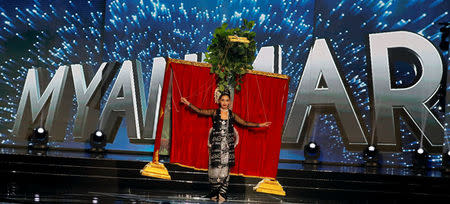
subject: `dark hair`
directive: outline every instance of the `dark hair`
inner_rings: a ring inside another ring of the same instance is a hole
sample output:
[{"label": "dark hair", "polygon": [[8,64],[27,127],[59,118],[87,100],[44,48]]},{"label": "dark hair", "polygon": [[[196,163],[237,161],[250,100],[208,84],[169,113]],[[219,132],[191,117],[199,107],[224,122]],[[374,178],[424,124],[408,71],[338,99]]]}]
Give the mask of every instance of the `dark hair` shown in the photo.
[{"label": "dark hair", "polygon": [[231,97],[229,93],[221,93],[221,95],[220,95],[218,100],[220,101],[220,99],[224,96],[228,96],[231,100]]}]

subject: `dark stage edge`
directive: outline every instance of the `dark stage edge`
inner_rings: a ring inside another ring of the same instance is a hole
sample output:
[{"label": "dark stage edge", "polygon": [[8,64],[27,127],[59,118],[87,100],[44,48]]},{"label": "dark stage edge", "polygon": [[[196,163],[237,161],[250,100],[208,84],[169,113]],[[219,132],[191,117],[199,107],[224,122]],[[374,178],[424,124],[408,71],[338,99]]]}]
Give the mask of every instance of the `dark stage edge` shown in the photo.
[{"label": "dark stage edge", "polygon": [[[108,154],[103,157],[81,152],[75,152],[51,150],[45,153],[37,151],[32,152],[19,148],[0,148],[0,201],[15,203],[33,202],[52,203],[204,203],[215,203],[201,198],[208,192],[207,173],[169,164],[165,164],[173,179],[169,181],[141,176],[139,171],[152,157],[139,155]],[[317,166],[302,165],[302,169],[294,170],[279,169],[277,178],[286,192],[287,196],[279,196],[253,192],[252,188],[261,180],[256,178],[246,178],[238,176],[231,176],[230,183],[230,190],[228,203],[315,203],[319,202],[356,203],[399,203],[415,201],[446,201],[450,200],[450,178],[437,171],[417,172],[407,169],[382,169],[367,169],[362,167],[334,166],[321,165]]]}]

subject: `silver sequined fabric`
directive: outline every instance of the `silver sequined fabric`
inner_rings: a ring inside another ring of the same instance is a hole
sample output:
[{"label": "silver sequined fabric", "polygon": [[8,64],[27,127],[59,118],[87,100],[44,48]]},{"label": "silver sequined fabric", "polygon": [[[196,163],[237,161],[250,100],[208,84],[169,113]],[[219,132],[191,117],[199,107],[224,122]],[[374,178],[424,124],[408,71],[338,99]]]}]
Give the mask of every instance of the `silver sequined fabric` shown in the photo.
[{"label": "silver sequined fabric", "polygon": [[212,167],[211,164],[211,158],[209,158],[209,162],[208,175],[210,179],[210,181],[222,182],[227,179],[227,178],[229,174],[229,166],[228,168],[229,156],[228,129],[228,124],[229,126],[228,120],[222,120],[221,118],[220,122],[220,126],[219,130],[221,141],[221,152],[220,157],[221,164],[217,167]]}]

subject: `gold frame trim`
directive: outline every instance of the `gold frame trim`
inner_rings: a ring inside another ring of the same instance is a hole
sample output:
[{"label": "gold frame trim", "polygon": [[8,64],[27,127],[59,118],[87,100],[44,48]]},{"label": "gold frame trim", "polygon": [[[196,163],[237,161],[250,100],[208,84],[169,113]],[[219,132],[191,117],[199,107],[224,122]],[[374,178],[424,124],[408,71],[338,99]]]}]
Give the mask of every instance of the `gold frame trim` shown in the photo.
[{"label": "gold frame trim", "polygon": [[247,73],[251,74],[267,76],[268,77],[278,78],[285,79],[289,79],[289,77],[290,76],[286,75],[275,73],[266,72],[253,70],[247,70]]},{"label": "gold frame trim", "polygon": [[[167,62],[168,64],[173,62],[176,63],[184,64],[189,65],[205,67],[211,68],[212,66],[212,65],[208,63],[196,62],[184,60],[179,59],[167,58]],[[266,72],[253,70],[247,70],[247,73],[252,74],[259,75],[276,78],[287,79],[289,80],[291,78],[287,75],[286,75],[275,73]]]},{"label": "gold frame trim", "polygon": [[208,68],[212,67],[212,65],[208,63],[197,62],[184,60],[179,59],[167,58],[167,63],[171,63],[173,62],[182,64],[198,66],[204,67],[208,67]]}]

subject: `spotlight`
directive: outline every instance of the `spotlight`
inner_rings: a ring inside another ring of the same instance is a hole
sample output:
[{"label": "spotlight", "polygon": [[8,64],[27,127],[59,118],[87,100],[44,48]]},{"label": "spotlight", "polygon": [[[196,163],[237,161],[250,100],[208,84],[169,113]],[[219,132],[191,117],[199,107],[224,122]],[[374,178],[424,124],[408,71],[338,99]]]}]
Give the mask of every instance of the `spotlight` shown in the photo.
[{"label": "spotlight", "polygon": [[317,143],[310,141],[312,142],[310,142],[304,146],[304,155],[305,159],[304,163],[309,164],[316,164],[321,163],[317,160],[320,156],[320,146],[316,144]]},{"label": "spotlight", "polygon": [[449,174],[450,172],[450,150],[447,150],[447,152],[443,153],[442,158],[442,169],[443,173],[445,173]]},{"label": "spotlight", "polygon": [[48,147],[48,131],[46,130],[42,127],[38,127],[34,129],[32,134],[29,138],[29,148],[36,149],[47,149]]},{"label": "spotlight", "polygon": [[368,167],[376,167],[380,164],[378,164],[379,157],[379,153],[375,146],[371,145],[364,149],[363,154],[363,158],[365,161],[365,165]]},{"label": "spotlight", "polygon": [[37,127],[37,131],[40,135],[41,134],[45,132],[44,128],[40,127],[38,129]]},{"label": "spotlight", "polygon": [[106,141],[106,136],[101,130],[97,130],[91,134],[90,137],[90,143],[91,147],[90,151],[95,152],[103,152],[105,151]]},{"label": "spotlight", "polygon": [[414,152],[413,161],[413,168],[418,169],[423,169],[427,168],[427,162],[428,154],[424,149],[420,147]]},{"label": "spotlight", "polygon": [[420,147],[417,151],[418,154],[423,154],[424,152],[425,151],[421,148]]}]

